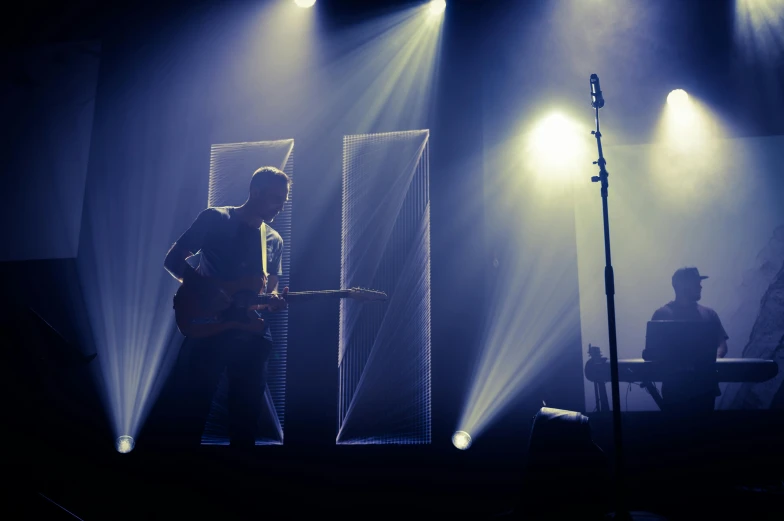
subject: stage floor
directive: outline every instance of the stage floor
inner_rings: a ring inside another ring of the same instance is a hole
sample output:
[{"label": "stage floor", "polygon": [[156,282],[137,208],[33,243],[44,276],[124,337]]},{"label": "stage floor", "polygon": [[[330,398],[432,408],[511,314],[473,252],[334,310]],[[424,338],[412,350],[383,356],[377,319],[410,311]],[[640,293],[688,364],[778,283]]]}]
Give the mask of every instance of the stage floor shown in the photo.
[{"label": "stage floor", "polygon": [[[332,514],[341,519],[439,519],[452,516],[462,519],[525,519],[527,508],[543,498],[529,494],[523,484],[525,447],[495,440],[493,444],[478,443],[465,452],[438,443],[430,446],[264,446],[247,453],[237,453],[225,446],[204,446],[192,453],[156,453],[139,449],[123,455],[101,447],[53,445],[35,450],[28,445],[7,452],[6,476],[11,482],[12,497],[6,504],[7,519],[73,519],[94,520],[155,519],[308,519]],[[668,441],[654,413],[625,414],[626,474],[630,509],[657,513],[670,519],[784,520],[784,446],[782,414],[720,413],[716,415],[715,440],[704,440],[698,448]],[[610,416],[592,416],[594,439],[612,461],[611,425]],[[564,503],[575,499],[564,494]]]}]

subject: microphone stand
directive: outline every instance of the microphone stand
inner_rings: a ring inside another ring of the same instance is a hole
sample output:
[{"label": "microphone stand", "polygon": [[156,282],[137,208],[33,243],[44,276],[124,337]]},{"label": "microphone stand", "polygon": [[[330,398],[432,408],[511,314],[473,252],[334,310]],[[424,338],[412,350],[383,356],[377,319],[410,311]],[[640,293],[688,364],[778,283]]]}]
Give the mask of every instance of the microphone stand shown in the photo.
[{"label": "microphone stand", "polygon": [[615,514],[614,519],[631,520],[625,500],[624,481],[624,463],[622,437],[621,410],[615,312],[614,293],[614,274],[611,261],[608,208],[607,198],[608,194],[608,178],[609,174],[606,169],[606,161],[603,154],[599,121],[599,109],[605,104],[598,86],[598,78],[593,74],[591,83],[594,88],[593,78],[596,78],[595,87],[597,91],[593,97],[592,106],[595,110],[595,123],[596,129],[590,133],[595,136],[598,149],[598,160],[592,163],[599,166],[599,176],[592,176],[591,182],[600,182],[603,213],[604,237],[604,244],[606,264],[604,274],[608,316],[612,405],[615,454],[614,462]]}]

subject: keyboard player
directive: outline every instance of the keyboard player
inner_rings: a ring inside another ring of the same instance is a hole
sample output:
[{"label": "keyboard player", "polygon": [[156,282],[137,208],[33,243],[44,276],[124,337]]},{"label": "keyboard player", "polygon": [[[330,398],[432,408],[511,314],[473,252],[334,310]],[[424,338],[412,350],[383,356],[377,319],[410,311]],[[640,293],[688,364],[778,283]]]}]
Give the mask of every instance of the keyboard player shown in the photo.
[{"label": "keyboard player", "polygon": [[[702,321],[711,323],[715,332],[716,358],[723,358],[728,352],[727,341],[728,337],[715,310],[697,303],[701,298],[702,280],[709,278],[701,274],[696,267],[683,267],[674,272],[671,283],[675,293],[675,299],[656,310],[650,320],[655,321]],[[696,412],[712,411],[715,407],[715,400],[721,393],[717,382],[706,381],[705,379],[673,378],[662,382],[662,398],[666,408],[671,411]]]}]

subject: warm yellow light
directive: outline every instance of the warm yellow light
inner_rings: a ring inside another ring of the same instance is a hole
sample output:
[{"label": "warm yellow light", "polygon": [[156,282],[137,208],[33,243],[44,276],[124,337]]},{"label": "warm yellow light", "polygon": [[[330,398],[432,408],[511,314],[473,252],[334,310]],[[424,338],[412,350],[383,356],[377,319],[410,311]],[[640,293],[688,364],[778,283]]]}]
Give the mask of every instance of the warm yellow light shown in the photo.
[{"label": "warm yellow light", "polygon": [[705,104],[698,98],[689,96],[684,92],[673,91],[668,98],[668,103],[663,106],[662,114],[657,127],[655,141],[659,146],[652,149],[651,171],[655,173],[655,186],[663,191],[672,202],[679,201],[694,208],[698,201],[710,201],[710,198],[701,198],[700,195],[716,182],[719,174],[725,171],[726,157],[725,145],[726,131],[719,117]]},{"label": "warm yellow light", "polygon": [[295,0],[296,5],[302,8],[309,8],[313,6],[316,2],[316,0]]},{"label": "warm yellow light", "polygon": [[431,0],[430,5],[430,9],[431,13],[436,14],[440,14],[444,12],[446,8],[446,0]]},{"label": "warm yellow light", "polygon": [[576,166],[575,162],[584,151],[584,141],[579,133],[579,127],[574,121],[559,113],[554,113],[540,121],[533,129],[530,138],[528,153],[535,169],[547,177],[554,172],[546,173],[548,171],[571,169]]},{"label": "warm yellow light", "polygon": [[689,102],[689,95],[685,90],[681,89],[675,89],[669,93],[667,99],[667,103],[672,106],[678,108],[686,106]]}]

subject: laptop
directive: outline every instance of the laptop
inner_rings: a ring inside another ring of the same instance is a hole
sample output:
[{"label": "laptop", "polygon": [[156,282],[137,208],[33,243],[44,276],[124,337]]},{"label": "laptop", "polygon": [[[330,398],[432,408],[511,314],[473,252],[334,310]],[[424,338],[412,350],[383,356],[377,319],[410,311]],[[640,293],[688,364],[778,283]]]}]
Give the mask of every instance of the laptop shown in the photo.
[{"label": "laptop", "polygon": [[684,321],[662,320],[647,322],[645,345],[642,355],[643,360],[670,363],[676,366],[695,366],[708,365],[712,367],[716,360],[716,355],[718,344],[718,328],[716,323],[704,321]]}]

